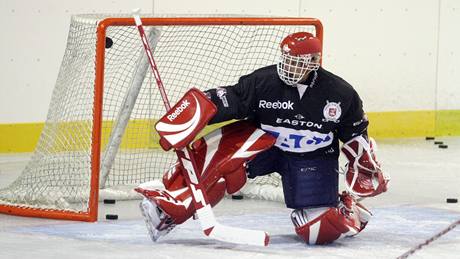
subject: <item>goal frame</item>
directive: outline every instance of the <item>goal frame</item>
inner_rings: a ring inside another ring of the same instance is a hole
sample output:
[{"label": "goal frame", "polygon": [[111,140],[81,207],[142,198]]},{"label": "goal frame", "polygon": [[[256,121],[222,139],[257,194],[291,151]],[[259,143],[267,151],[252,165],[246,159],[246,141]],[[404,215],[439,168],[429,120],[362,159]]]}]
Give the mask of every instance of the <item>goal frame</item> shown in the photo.
[{"label": "goal frame", "polygon": [[[91,147],[91,165],[90,194],[87,212],[79,212],[60,210],[23,207],[18,207],[10,205],[0,205],[0,213],[15,215],[20,216],[46,218],[93,222],[97,221],[98,217],[99,189],[99,184],[101,161],[101,148],[102,126],[104,76],[106,41],[105,41],[107,29],[112,26],[135,26],[135,21],[133,17],[129,18],[106,18],[100,21],[97,26],[97,35],[95,61],[95,78],[94,87],[92,131],[91,136],[92,140]],[[311,18],[299,18],[285,17],[281,18],[239,17],[197,17],[151,18],[140,18],[145,26],[233,26],[251,25],[270,26],[278,25],[305,26],[315,26],[316,37],[323,41],[323,26],[319,19]]]}]

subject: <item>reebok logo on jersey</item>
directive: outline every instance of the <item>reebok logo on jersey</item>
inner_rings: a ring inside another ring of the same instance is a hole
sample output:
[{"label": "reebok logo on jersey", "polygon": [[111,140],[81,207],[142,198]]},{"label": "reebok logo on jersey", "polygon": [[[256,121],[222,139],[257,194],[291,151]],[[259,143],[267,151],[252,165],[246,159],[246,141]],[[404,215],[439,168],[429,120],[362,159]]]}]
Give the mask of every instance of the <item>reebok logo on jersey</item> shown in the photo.
[{"label": "reebok logo on jersey", "polygon": [[277,109],[290,110],[294,110],[293,105],[294,103],[290,101],[287,101],[281,102],[278,100],[274,102],[270,102],[265,100],[260,100],[259,103],[259,108],[270,109]]},{"label": "reebok logo on jersey", "polygon": [[180,106],[177,107],[174,112],[168,115],[167,116],[168,120],[172,122],[178,116],[190,105],[190,102],[187,100],[183,100]]}]

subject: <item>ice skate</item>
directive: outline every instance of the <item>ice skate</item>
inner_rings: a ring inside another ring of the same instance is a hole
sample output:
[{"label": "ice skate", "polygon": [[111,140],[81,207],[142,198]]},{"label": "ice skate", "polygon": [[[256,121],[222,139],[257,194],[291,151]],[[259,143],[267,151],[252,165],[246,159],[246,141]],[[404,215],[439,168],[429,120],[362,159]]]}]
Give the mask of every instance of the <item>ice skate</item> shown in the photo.
[{"label": "ice skate", "polygon": [[173,223],[173,219],[160,208],[156,203],[152,201],[145,197],[139,205],[142,214],[152,241],[157,242],[159,238],[166,235],[177,225]]}]

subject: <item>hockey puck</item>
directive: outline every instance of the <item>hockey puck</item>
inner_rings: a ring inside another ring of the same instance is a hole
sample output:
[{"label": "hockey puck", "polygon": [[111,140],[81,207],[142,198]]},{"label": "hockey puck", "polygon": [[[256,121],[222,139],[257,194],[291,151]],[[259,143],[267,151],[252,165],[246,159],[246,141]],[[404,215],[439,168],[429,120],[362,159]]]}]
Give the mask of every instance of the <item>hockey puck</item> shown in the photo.
[{"label": "hockey puck", "polygon": [[435,141],[434,144],[436,145],[440,145],[444,143],[441,141]]},{"label": "hockey puck", "polygon": [[438,147],[443,149],[447,149],[448,147],[448,145],[439,145]]},{"label": "hockey puck", "polygon": [[113,199],[104,199],[103,202],[105,204],[114,204],[117,202]]},{"label": "hockey puck", "polygon": [[113,40],[109,37],[106,37],[105,40],[105,48],[107,49],[111,48],[113,44]]},{"label": "hockey puck", "polygon": [[458,201],[458,199],[454,198],[447,198],[446,201],[448,203],[457,203]]},{"label": "hockey puck", "polygon": [[232,199],[237,200],[242,200],[243,199],[243,195],[232,195]]},{"label": "hockey puck", "polygon": [[434,137],[428,136],[424,139],[427,140],[433,140],[436,138]]},{"label": "hockey puck", "polygon": [[118,215],[114,214],[106,214],[106,219],[109,220],[117,220],[118,219]]}]

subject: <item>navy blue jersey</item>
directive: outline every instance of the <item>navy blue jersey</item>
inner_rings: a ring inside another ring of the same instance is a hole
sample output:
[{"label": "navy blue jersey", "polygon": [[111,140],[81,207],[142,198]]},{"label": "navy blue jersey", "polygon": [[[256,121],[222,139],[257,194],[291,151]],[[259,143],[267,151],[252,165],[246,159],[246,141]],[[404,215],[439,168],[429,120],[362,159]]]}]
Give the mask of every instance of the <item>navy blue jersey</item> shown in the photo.
[{"label": "navy blue jersey", "polygon": [[277,138],[275,146],[288,154],[299,155],[303,157],[312,159],[319,158],[337,158],[339,154],[339,140],[345,142],[358,135],[367,135],[368,121],[363,111],[361,99],[351,85],[341,78],[321,68],[316,73],[312,71],[304,84],[308,86],[301,98],[297,88],[287,85],[279,79],[276,69],[276,65],[271,65],[257,70],[250,74],[241,77],[236,85],[225,86],[205,91],[219,110],[210,123],[215,123],[235,119],[247,119],[252,121],[265,131],[269,132]]}]

